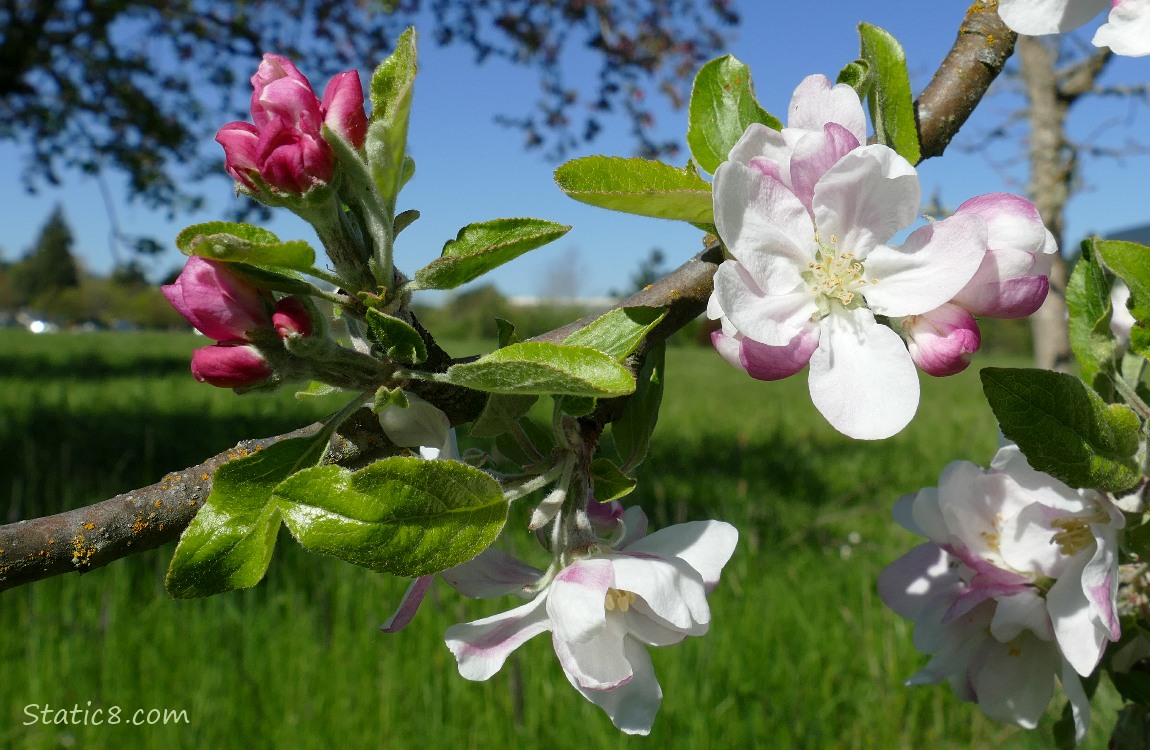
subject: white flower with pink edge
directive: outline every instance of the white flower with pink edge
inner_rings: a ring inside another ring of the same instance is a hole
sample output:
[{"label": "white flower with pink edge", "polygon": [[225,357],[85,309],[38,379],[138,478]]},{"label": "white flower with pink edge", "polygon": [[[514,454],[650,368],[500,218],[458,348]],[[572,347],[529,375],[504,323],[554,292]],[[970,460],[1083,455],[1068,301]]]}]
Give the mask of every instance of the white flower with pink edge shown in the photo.
[{"label": "white flower with pink edge", "polygon": [[977,702],[990,717],[1033,728],[1050,700],[1056,675],[1071,701],[1079,737],[1085,734],[1090,710],[1079,677],[1091,675],[1101,659],[1107,642],[1119,640],[1120,632],[1116,601],[1118,578],[1118,532],[1126,523],[1119,509],[1106,497],[1092,490],[1076,490],[1030,467],[1016,445],[1005,445],[987,471],[967,462],[954,462],[943,471],[938,486],[901,498],[895,509],[896,518],[904,527],[931,540],[888,566],[878,579],[881,598],[897,613],[915,621],[915,646],[932,655],[930,664],[910,679],[911,685],[949,680],[960,698]]},{"label": "white flower with pink edge", "polygon": [[445,641],[457,660],[460,674],[469,680],[486,680],[495,674],[518,646],[542,632],[551,631],[553,646],[567,679],[581,694],[604,710],[616,727],[629,734],[649,734],[663,695],[645,646],[667,646],[708,631],[711,616],[706,596],[717,583],[721,569],[733,554],[738,532],[729,524],[713,521],[684,523],[645,536],[646,518],[639,508],[629,508],[621,518],[627,532],[617,545],[575,560],[556,572],[541,572],[501,552],[489,550],[469,563],[441,574],[447,582],[465,594],[484,597],[510,593],[535,596],[530,602],[507,612],[448,628]]}]

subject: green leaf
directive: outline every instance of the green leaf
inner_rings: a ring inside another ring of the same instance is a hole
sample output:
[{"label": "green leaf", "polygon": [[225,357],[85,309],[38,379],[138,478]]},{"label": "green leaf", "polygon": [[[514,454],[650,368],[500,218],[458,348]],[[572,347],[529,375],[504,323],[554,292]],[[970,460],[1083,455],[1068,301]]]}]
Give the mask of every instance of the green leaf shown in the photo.
[{"label": "green leaf", "polygon": [[860,59],[847,64],[840,72],[835,83],[845,83],[854,88],[861,100],[869,94],[871,88],[870,65],[866,60]]},{"label": "green leaf", "polygon": [[544,220],[527,218],[496,220],[471,224],[460,229],[456,238],[445,244],[441,257],[416,272],[414,289],[452,289],[475,279],[493,269],[529,251],[550,243],[567,233],[571,227]]},{"label": "green leaf", "polygon": [[1112,672],[1110,676],[1115,687],[1123,698],[1130,702],[1145,707],[1150,707],[1150,675],[1143,672]]},{"label": "green leaf", "polygon": [[417,71],[416,31],[410,26],[398,39],[393,53],[379,65],[372,76],[370,94],[373,109],[365,143],[365,149],[373,179],[390,214],[394,214],[395,200],[402,185],[410,176],[405,160],[406,143],[415,76]]},{"label": "green leaf", "polygon": [[867,23],[861,23],[858,28],[861,42],[861,58],[867,62],[871,73],[872,87],[868,97],[868,103],[878,142],[893,149],[913,164],[917,163],[921,156],[915,118],[913,99],[904,50],[895,38],[885,30]]},{"label": "green leaf", "polygon": [[1066,290],[1066,300],[1069,312],[1069,329],[1071,346],[1080,364],[1080,377],[1087,383],[1093,382],[1096,375],[1105,370],[1113,364],[1117,346],[1109,327],[1111,318],[1110,281],[1104,270],[1096,261],[1089,240],[1083,243],[1083,255],[1075,265]]},{"label": "green leaf", "polygon": [[379,414],[389,407],[394,406],[401,408],[408,408],[410,404],[406,394],[401,387],[389,388],[386,384],[377,388],[371,410],[375,413]]},{"label": "green leaf", "polygon": [[623,360],[635,350],[645,337],[665,316],[667,312],[664,308],[638,306],[610,310],[566,338],[563,343],[570,346],[586,346],[607,354],[619,361]]},{"label": "green leaf", "polygon": [[300,295],[313,295],[317,290],[315,286],[301,277],[293,271],[285,269],[280,270],[243,263],[230,263],[228,267],[229,271],[257,288]]},{"label": "green leaf", "polygon": [[1137,449],[1140,423],[1133,411],[1121,404],[1107,404],[1078,378],[1061,373],[1030,369],[984,368],[981,374],[985,394],[1005,436],[1018,444],[1033,468],[1048,473],[1075,488],[1091,488],[1118,493],[1133,487],[1141,477],[1134,455]]},{"label": "green leaf", "polygon": [[730,54],[707,62],[696,75],[690,100],[687,142],[696,163],[707,172],[713,174],[720,163],[726,160],[731,149],[751,124],[758,123],[775,130],[782,129],[782,123],[760,106],[756,98],[748,66]]},{"label": "green leaf", "polygon": [[1147,750],[1150,746],[1150,711],[1145,706],[1132,704],[1125,706],[1119,711],[1109,746],[1116,750]]},{"label": "green leaf", "polygon": [[471,427],[469,434],[475,437],[492,438],[508,432],[517,421],[528,413],[539,397],[535,395],[490,394],[483,410]]},{"label": "green leaf", "polygon": [[262,579],[270,561],[280,523],[279,509],[271,499],[275,486],[301,468],[315,465],[322,457],[328,441],[325,433],[322,437],[288,439],[221,466],[214,474],[211,494],[181,537],[169,567],[165,582],[168,593],[177,598],[203,597],[234,589],[252,587]]},{"label": "green leaf", "polygon": [[1074,721],[1072,704],[1068,701],[1065,705],[1059,718],[1052,727],[1055,750],[1072,750],[1077,746],[1076,735],[1076,726]]},{"label": "green leaf", "polygon": [[377,340],[384,349],[385,355],[391,360],[408,364],[415,364],[423,361],[427,358],[426,344],[416,329],[404,321],[369,307],[366,318]]},{"label": "green leaf", "polygon": [[643,461],[647,454],[651,436],[657,423],[663,390],[664,374],[665,344],[661,343],[649,351],[636,382],[636,391],[626,402],[620,415],[612,424],[612,433],[616,449],[622,461],[623,471],[630,473]]},{"label": "green leaf", "polygon": [[497,336],[498,348],[502,348],[514,343],[517,343],[521,340],[516,332],[514,324],[507,320],[500,318],[496,318],[495,321],[497,328]]},{"label": "green leaf", "polygon": [[636,480],[625,475],[614,462],[606,458],[597,458],[592,461],[590,468],[593,483],[595,499],[600,503],[620,499],[631,493],[635,488],[637,484]]},{"label": "green leaf", "polygon": [[362,567],[412,578],[437,572],[472,559],[495,540],[506,522],[508,506],[498,482],[483,472],[459,462],[392,456],[354,473],[338,466],[322,466],[297,473],[281,483],[274,491],[284,504],[284,520],[299,542],[309,550],[332,555]]},{"label": "green leaf", "polygon": [[585,396],[560,396],[555,398],[555,407],[561,412],[574,417],[580,417],[588,415],[594,410],[598,401],[594,398]]},{"label": "green leaf", "polygon": [[622,212],[709,225],[714,224],[711,186],[693,170],[677,168],[658,161],[633,158],[591,156],[568,161],[555,171],[556,184],[570,197],[587,204]]},{"label": "green leaf", "polygon": [[541,342],[523,342],[498,349],[472,362],[453,365],[437,380],[493,393],[592,396],[616,396],[630,394],[636,387],[629,371],[608,355],[587,347],[574,347]]},{"label": "green leaf", "polygon": [[398,236],[400,232],[412,224],[420,216],[420,212],[414,209],[410,209],[401,212],[396,216],[393,225],[393,236]]},{"label": "green leaf", "polygon": [[310,270],[315,264],[315,251],[303,240],[281,241],[271,232],[251,225],[227,222],[208,222],[187,227],[178,234],[176,240],[177,247],[185,254],[223,262],[238,262],[304,271]]},{"label": "green leaf", "polygon": [[1130,348],[1143,357],[1150,358],[1150,248],[1135,243],[1122,241],[1104,241],[1098,240],[1094,243],[1094,251],[1102,263],[1125,283],[1130,290],[1130,311],[1136,322],[1130,333]]}]

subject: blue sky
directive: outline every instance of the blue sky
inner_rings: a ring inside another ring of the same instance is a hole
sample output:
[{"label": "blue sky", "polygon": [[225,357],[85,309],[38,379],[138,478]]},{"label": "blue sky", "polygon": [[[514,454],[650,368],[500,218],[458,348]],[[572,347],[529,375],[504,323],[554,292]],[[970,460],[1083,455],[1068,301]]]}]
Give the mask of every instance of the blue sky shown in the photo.
[{"label": "blue sky", "polygon": [[[417,173],[400,198],[400,209],[417,208],[422,217],[400,236],[395,260],[409,274],[437,256],[445,243],[466,223],[511,216],[532,216],[574,225],[572,231],[557,242],[528,254],[487,276],[509,295],[539,295],[549,275],[562,268],[579,268],[578,293],[598,297],[613,288],[626,288],[628,277],[655,246],[661,248],[674,265],[700,249],[700,233],[688,225],[603,211],[568,199],[553,184],[552,173],[558,163],[546,160],[539,150],[524,151],[521,132],[494,123],[497,114],[522,114],[532,103],[539,84],[534,72],[495,61],[476,66],[469,50],[437,47],[428,40],[420,46],[420,73],[416,85],[409,149],[416,161]],[[952,43],[966,3],[881,0],[864,4],[833,1],[817,3],[737,2],[743,19],[728,50],[750,66],[761,104],[784,119],[792,88],[807,74],[819,72],[832,76],[857,54],[856,24],[863,19],[887,29],[906,46],[913,88],[920,91]],[[77,238],[76,250],[86,268],[102,274],[112,266],[109,218],[96,180],[69,174],[63,188],[28,196],[11,168],[11,180],[0,184],[0,243],[6,261],[24,255],[55,203],[62,203]],[[939,190],[945,204],[955,206],[973,195],[1004,190],[1023,193],[1025,174],[1015,161],[1020,153],[1018,144],[1004,144],[990,153],[966,154],[959,147],[976,144],[1019,100],[1006,93],[986,101],[944,157],[928,160],[920,168],[924,199]],[[1088,160],[1084,169],[1085,189],[1074,198],[1068,211],[1067,236],[1071,242],[1087,233],[1111,231],[1150,222],[1150,154],[1123,160]],[[222,218],[233,196],[225,179],[206,181],[207,207],[202,213],[168,222],[163,215],[127,201],[116,176],[108,176],[115,212],[123,231],[153,236],[171,248],[156,264],[160,273],[183,262],[171,241],[186,224]],[[1149,112],[1120,102],[1098,100],[1080,107],[1072,122],[1072,135],[1118,145],[1148,133]],[[623,121],[614,121],[591,147],[572,156],[600,153],[628,156],[634,150]],[[1150,78],[1150,59],[1118,59],[1110,68],[1106,81],[1127,83]],[[660,136],[682,140],[686,125],[685,110],[658,110],[655,128]],[[285,212],[267,226],[282,237],[314,239],[309,228]],[[10,143],[1,143],[0,163],[15,165],[21,156]],[[571,75],[581,69],[581,50],[572,54]]]}]

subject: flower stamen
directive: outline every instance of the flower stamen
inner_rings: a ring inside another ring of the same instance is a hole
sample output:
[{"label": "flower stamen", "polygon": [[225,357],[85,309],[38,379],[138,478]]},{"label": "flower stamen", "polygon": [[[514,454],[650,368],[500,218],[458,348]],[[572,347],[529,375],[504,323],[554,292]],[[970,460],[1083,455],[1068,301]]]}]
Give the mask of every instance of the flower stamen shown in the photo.
[{"label": "flower stamen", "polygon": [[632,592],[609,588],[605,597],[605,608],[608,612],[617,610],[624,613],[628,611],[636,599],[636,595]]}]

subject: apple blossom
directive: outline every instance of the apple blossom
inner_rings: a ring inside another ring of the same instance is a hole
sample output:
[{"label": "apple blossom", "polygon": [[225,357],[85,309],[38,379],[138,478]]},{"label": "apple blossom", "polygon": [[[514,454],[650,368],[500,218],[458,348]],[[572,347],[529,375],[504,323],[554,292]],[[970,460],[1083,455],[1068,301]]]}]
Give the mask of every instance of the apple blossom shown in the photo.
[{"label": "apple blossom", "polygon": [[249,189],[256,189],[255,176],[272,188],[295,196],[331,180],[335,169],[335,157],[330,145],[324,139],[321,131],[324,124],[358,149],[365,142],[367,122],[358,74],[354,71],[341,72],[329,82],[322,101],[317,98],[309,82],[286,57],[266,53],[252,79],[253,91],[251,106],[253,123],[234,122],[223,125],[215,138],[225,150],[225,168],[239,183]]},{"label": "apple blossom", "polygon": [[[901,498],[894,511],[901,525],[931,540],[888,566],[879,577],[880,596],[894,611],[916,621],[915,644],[934,656],[926,668],[910,680],[913,684],[949,679],[961,698],[977,701],[990,716],[1032,727],[1049,699],[1053,676],[1057,674],[1074,706],[1079,734],[1084,733],[1088,715],[1078,676],[1089,676],[1100,662],[1107,641],[1117,641],[1120,635],[1116,598],[1118,581],[1117,535],[1125,519],[1112,501],[1092,490],[1074,490],[1051,476],[1032,469],[1016,446],[1007,444],[998,452],[987,471],[967,462],[954,462],[943,471],[938,486]],[[978,656],[1005,648],[1009,655],[1026,655],[1024,659],[1006,661]],[[1017,680],[1021,668],[1032,673],[1026,680]]]},{"label": "apple blossom", "polygon": [[272,300],[268,293],[249,284],[228,270],[227,264],[192,255],[173,284],[161,287],[162,292],[179,313],[204,335],[221,342],[247,342],[247,332],[257,329],[270,327]]},{"label": "apple blossom", "polygon": [[951,300],[970,280],[985,256],[986,224],[979,216],[957,216],[916,229],[899,248],[883,244],[913,222],[919,208],[920,190],[914,167],[892,150],[883,146],[860,146],[841,153],[855,138],[835,123],[826,125],[827,138],[818,139],[809,151],[800,144],[791,155],[788,168],[799,195],[784,183],[771,160],[725,161],[716,171],[713,189],[717,231],[733,257],[718,268],[710,310],[735,332],[773,349],[754,350],[764,360],[786,360],[774,369],[785,376],[810,349],[810,392],[817,408],[835,428],[852,437],[872,439],[891,436],[907,425],[917,408],[919,387],[913,362],[900,336],[874,316],[903,317],[926,313]]},{"label": "apple blossom", "polygon": [[644,646],[670,646],[691,635],[704,635],[709,628],[710,612],[706,598],[734,550],[738,532],[728,524],[715,521],[684,523],[644,536],[646,518],[639,508],[630,508],[621,517],[628,531],[615,548],[593,549],[555,572],[546,573],[525,567],[513,568],[505,557],[492,558],[504,580],[494,585],[489,577],[479,577],[462,587],[477,591],[476,580],[487,586],[485,595],[538,592],[530,602],[507,612],[447,629],[446,643],[456,658],[461,676],[484,681],[496,673],[514,649],[539,633],[551,631],[554,649],[568,681],[585,697],[603,709],[617,727],[629,734],[648,734],[663,696]]},{"label": "apple blossom", "polygon": [[998,4],[999,15],[1008,27],[1021,34],[1041,35],[1065,32],[1077,28],[1109,8],[1107,22],[1098,29],[1093,39],[1094,46],[1109,47],[1118,55],[1139,56],[1150,54],[1150,0],[1000,0]]}]

